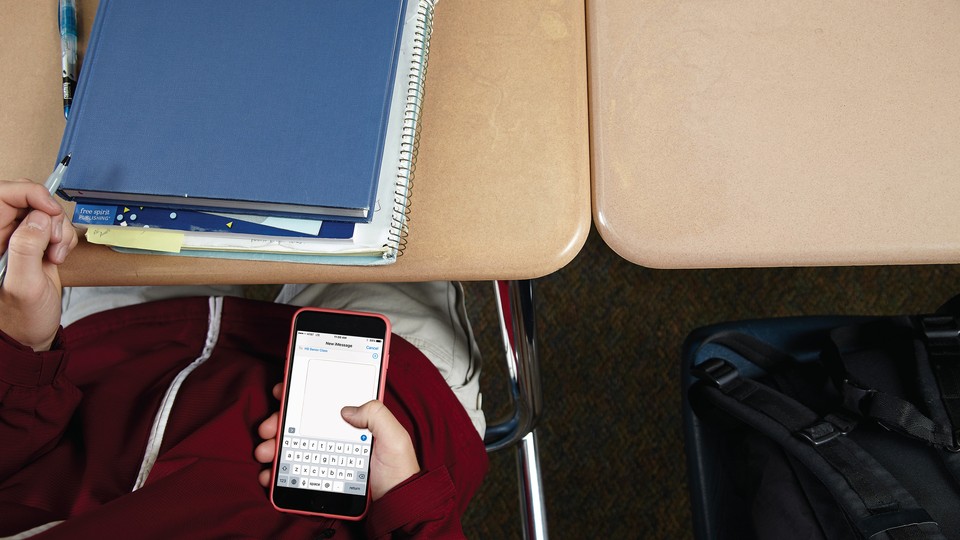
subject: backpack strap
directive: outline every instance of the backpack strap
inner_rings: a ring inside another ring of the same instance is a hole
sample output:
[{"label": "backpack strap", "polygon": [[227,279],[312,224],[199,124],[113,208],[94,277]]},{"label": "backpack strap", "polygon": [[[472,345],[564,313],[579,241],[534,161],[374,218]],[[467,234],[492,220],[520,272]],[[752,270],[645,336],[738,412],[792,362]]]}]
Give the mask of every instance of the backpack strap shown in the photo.
[{"label": "backpack strap", "polygon": [[[857,421],[842,413],[821,415],[789,396],[762,383],[741,375],[739,370],[728,360],[712,358],[691,368],[691,374],[701,380],[690,389],[717,407],[775,441],[816,475],[849,517],[852,524],[865,539],[886,533],[888,538],[902,539],[925,538],[944,538],[937,524],[892,475],[860,446],[844,435],[856,426]],[[755,352],[771,346],[745,334],[733,339],[726,333],[721,340],[707,340],[701,346],[711,343],[721,344],[751,362]],[[790,356],[778,351],[774,364],[782,369]]]},{"label": "backpack strap", "polygon": [[[960,441],[951,418],[960,417],[960,347],[956,329],[953,333],[953,344],[949,341],[948,319],[956,324],[952,317],[919,317],[916,323],[905,316],[861,325],[838,328],[830,332],[835,354],[825,356],[825,361],[833,360],[835,373],[841,373],[837,385],[842,394],[845,408],[855,413],[874,420],[888,429],[914,438],[941,449],[955,452],[960,450]],[[924,340],[929,344],[933,339],[936,355],[928,354],[929,365],[921,360],[914,342],[915,328],[921,328],[932,337]],[[919,394],[925,410],[901,396]],[[947,411],[935,405],[938,397]],[[909,381],[915,386],[903,388],[904,381]]]},{"label": "backpack strap", "polygon": [[712,345],[719,346],[732,352],[762,370],[764,374],[772,379],[778,388],[791,395],[802,395],[801,384],[790,376],[786,376],[783,372],[794,372],[798,364],[794,357],[763,341],[750,335],[736,331],[730,330],[715,333],[699,345],[699,349]]},{"label": "backpack strap", "polygon": [[954,432],[951,428],[932,420],[910,402],[893,395],[866,388],[861,388],[847,379],[842,388],[845,406],[850,410],[860,412],[863,416],[874,420],[890,430],[918,439],[938,448],[955,452],[959,450]]},{"label": "backpack strap", "polygon": [[922,334],[930,364],[938,384],[941,400],[953,428],[954,444],[954,450],[958,445],[956,441],[960,440],[960,407],[960,327],[955,316],[933,315],[918,317],[916,323]]}]

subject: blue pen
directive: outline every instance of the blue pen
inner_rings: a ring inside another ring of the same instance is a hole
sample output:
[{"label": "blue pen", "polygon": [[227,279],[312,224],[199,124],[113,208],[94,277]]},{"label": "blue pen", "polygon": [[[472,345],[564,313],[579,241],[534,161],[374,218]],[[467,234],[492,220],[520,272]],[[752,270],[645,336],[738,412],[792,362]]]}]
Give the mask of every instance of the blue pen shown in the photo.
[{"label": "blue pen", "polygon": [[61,49],[64,117],[68,118],[77,79],[76,69],[77,61],[77,24],[75,0],[59,0],[59,14],[58,19]]}]

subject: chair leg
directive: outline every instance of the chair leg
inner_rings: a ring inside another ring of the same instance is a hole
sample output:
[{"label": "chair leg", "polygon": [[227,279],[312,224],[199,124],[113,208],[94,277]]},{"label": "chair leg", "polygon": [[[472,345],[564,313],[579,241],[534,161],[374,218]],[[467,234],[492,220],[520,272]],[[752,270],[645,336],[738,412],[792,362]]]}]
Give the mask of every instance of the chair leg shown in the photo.
[{"label": "chair leg", "polygon": [[542,397],[540,375],[536,346],[533,288],[530,280],[518,281],[494,281],[496,301],[499,313],[501,331],[509,376],[510,394],[513,410],[510,416],[488,425],[484,438],[488,452],[514,446],[535,427],[542,409]]},{"label": "chair leg", "polygon": [[547,539],[546,517],[535,427],[542,409],[541,383],[536,344],[533,289],[531,281],[496,281],[495,286],[496,299],[500,317],[500,324],[510,381],[510,388],[514,409],[508,418],[487,426],[485,441],[488,452],[515,446],[517,453],[518,476],[523,534],[525,539]]},{"label": "chair leg", "polygon": [[534,429],[524,437],[517,447],[518,478],[520,489],[520,500],[523,525],[523,535],[526,540],[548,538],[546,514],[540,470],[536,430]]}]

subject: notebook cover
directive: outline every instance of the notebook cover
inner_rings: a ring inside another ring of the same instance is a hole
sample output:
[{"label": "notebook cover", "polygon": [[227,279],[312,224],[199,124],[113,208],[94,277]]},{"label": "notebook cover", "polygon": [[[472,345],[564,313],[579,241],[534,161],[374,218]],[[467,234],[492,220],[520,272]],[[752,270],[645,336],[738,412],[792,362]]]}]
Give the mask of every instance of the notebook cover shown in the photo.
[{"label": "notebook cover", "polygon": [[405,0],[298,1],[284,0],[269,2],[101,0],[59,156],[72,153],[71,165],[60,190],[64,196],[91,199],[114,197],[158,206],[370,220],[375,199],[393,84]]}]

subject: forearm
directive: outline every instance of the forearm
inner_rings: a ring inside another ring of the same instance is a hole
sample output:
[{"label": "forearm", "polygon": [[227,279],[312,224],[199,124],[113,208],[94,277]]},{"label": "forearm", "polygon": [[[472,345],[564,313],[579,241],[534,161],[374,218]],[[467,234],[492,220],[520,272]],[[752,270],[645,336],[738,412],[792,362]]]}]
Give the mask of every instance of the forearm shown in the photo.
[{"label": "forearm", "polygon": [[52,448],[61,437],[80,399],[81,392],[65,378],[63,373],[68,357],[59,334],[55,340],[53,350],[38,353],[0,332],[0,440],[3,444],[0,448],[0,479],[6,478],[40,455]]}]

